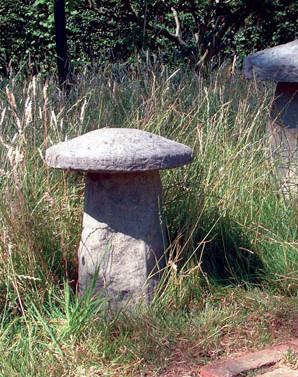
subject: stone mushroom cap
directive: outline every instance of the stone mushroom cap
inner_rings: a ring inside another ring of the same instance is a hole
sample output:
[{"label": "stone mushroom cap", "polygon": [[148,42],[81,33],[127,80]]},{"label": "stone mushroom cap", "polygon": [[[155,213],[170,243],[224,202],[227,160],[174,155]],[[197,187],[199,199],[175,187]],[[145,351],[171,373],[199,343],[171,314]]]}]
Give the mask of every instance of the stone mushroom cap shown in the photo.
[{"label": "stone mushroom cap", "polygon": [[295,83],[298,82],[298,40],[294,40],[294,41],[271,48],[266,49],[246,57],[244,61],[244,74],[246,78],[251,79],[255,78],[258,80],[269,80],[281,82],[291,82]]},{"label": "stone mushroom cap", "polygon": [[157,170],[171,168],[190,163],[192,159],[192,149],[184,145],[154,134],[137,129],[115,128],[104,128],[92,131],[68,141],[59,143],[47,149],[46,154],[46,161],[49,166],[56,168],[75,170],[80,171],[109,173],[118,172],[131,172]]}]

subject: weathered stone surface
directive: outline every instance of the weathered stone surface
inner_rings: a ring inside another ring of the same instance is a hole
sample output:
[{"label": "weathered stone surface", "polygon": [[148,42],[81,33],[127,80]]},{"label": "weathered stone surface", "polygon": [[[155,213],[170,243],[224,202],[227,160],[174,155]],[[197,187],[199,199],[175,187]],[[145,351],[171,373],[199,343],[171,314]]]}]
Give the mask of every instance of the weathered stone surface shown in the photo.
[{"label": "weathered stone surface", "polygon": [[278,368],[272,371],[268,372],[267,373],[258,375],[257,377],[298,377],[298,370],[293,370],[283,367],[285,368]]},{"label": "weathered stone surface", "polygon": [[268,367],[274,365],[281,360],[282,360],[283,356],[289,349],[297,350],[297,346],[294,344],[281,344],[283,345],[273,346],[261,351],[246,353],[241,356],[220,361],[214,363],[210,365],[205,366],[200,369],[200,377],[237,377],[241,374],[247,373],[250,371],[254,371],[264,367]]},{"label": "weathered stone surface", "polygon": [[79,290],[82,294],[88,287],[93,288],[98,295],[104,295],[109,299],[111,307],[115,308],[142,302],[149,302],[160,279],[164,261],[164,251],[167,244],[165,231],[161,221],[161,211],[162,189],[158,170],[171,168],[192,162],[192,150],[187,146],[141,130],[105,128],[93,131],[68,141],[53,146],[46,151],[46,162],[53,167],[65,169],[87,171],[85,210],[83,221],[83,228],[79,250]]},{"label": "weathered stone surface", "polygon": [[173,168],[182,165],[190,163],[192,159],[192,150],[187,146],[147,132],[135,129],[115,128],[103,128],[88,133],[68,141],[54,145],[46,151],[46,161],[49,166],[64,169],[79,170],[93,172],[125,172],[155,170]]},{"label": "weathered stone surface", "polygon": [[281,180],[282,191],[287,195],[298,194],[298,83],[278,83],[270,114],[269,131],[270,129],[272,152],[277,166],[277,170]]},{"label": "weathered stone surface", "polygon": [[261,80],[274,80],[278,82],[270,114],[269,129],[272,152],[281,184],[281,191],[288,196],[296,196],[298,193],[298,40],[258,52],[245,58],[244,65],[244,73],[247,78]]},{"label": "weathered stone surface", "polygon": [[246,78],[261,80],[269,80],[283,82],[298,82],[298,40],[294,40],[294,41],[271,48],[266,49],[246,57],[244,61],[244,74]]},{"label": "weathered stone surface", "polygon": [[87,174],[85,205],[85,211],[83,221],[83,230],[79,250],[79,289],[81,293],[95,280],[95,291],[99,294],[108,297],[113,308],[123,307],[139,302],[149,302],[159,281],[164,261],[164,250],[166,246],[167,238],[161,220],[160,210],[162,191],[159,173],[155,171],[142,173],[96,174]]}]

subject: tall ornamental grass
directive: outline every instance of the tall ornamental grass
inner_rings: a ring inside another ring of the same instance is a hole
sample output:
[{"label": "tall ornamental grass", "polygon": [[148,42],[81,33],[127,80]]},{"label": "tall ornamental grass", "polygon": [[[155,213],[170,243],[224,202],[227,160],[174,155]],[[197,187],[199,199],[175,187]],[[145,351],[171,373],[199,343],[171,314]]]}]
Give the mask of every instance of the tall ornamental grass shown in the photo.
[{"label": "tall ornamental grass", "polygon": [[[100,70],[85,71],[78,75],[68,97],[59,92],[53,79],[36,76],[27,79],[17,75],[1,83],[0,100],[0,305],[2,313],[0,348],[6,352],[10,349],[17,355],[5,362],[5,372],[13,376],[19,357],[23,357],[23,363],[17,373],[42,375],[42,364],[35,364],[40,352],[45,352],[45,359],[55,368],[55,360],[61,362],[64,356],[78,357],[77,364],[81,365],[74,345],[86,331],[86,323],[91,327],[95,317],[102,323],[96,332],[97,352],[90,350],[92,336],[84,344],[83,354],[101,352],[126,354],[125,364],[130,372],[139,368],[143,361],[138,349],[127,355],[114,339],[126,339],[128,343],[139,333],[138,320],[123,321],[119,330],[119,317],[108,323],[103,315],[105,303],[94,303],[91,297],[82,302],[72,296],[76,284],[77,264],[76,254],[80,237],[83,208],[84,178],[81,174],[47,168],[44,159],[45,149],[53,144],[101,127],[132,127],[152,132],[189,145],[195,151],[193,164],[178,169],[162,172],[164,191],[164,211],[170,242],[167,252],[167,264],[160,289],[151,306],[143,316],[142,326],[146,326],[147,315],[156,316],[156,339],[165,337],[159,331],[175,321],[172,309],[186,313],[194,306],[200,308],[203,317],[206,293],[234,286],[271,292],[287,296],[296,295],[298,286],[298,254],[297,205],[294,198],[284,198],[280,191],[275,169],[277,162],[271,159],[267,122],[273,88],[246,81],[233,67],[225,66],[215,71],[194,72],[184,69],[172,70],[166,66],[153,67],[143,66],[130,68],[120,65],[108,65]],[[64,365],[64,375],[79,375],[71,369],[73,361]],[[178,327],[187,321],[181,313]],[[208,322],[207,314],[198,327]],[[139,346],[152,347],[152,341]],[[225,319],[223,326],[228,326],[229,320]],[[112,362],[108,355],[105,363]],[[52,370],[53,376],[60,374]]]}]

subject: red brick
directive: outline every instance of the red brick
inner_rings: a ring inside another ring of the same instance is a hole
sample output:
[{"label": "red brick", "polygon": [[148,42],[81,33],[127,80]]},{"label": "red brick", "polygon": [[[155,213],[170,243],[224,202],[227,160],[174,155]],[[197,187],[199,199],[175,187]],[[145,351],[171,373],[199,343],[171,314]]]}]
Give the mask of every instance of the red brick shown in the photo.
[{"label": "red brick", "polygon": [[287,343],[289,343],[289,347],[296,348],[297,350],[298,346],[298,338],[296,338],[291,340]]},{"label": "red brick", "polygon": [[258,369],[263,367],[272,366],[281,360],[285,352],[290,348],[298,352],[298,341],[294,340],[294,341],[288,343],[270,347],[261,351],[246,353],[240,356],[216,362],[212,364],[205,366],[200,369],[200,373],[201,377],[235,377],[242,373],[247,372]]},{"label": "red brick", "polygon": [[258,377],[298,377],[298,370],[292,370],[288,368],[279,368],[267,373],[256,376]]}]

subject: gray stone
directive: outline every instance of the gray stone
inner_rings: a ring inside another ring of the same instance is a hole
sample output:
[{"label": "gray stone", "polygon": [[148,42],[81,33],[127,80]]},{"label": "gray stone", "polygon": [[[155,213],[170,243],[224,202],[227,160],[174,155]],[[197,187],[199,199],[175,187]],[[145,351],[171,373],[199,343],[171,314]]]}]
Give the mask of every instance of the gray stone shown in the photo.
[{"label": "gray stone", "polygon": [[294,370],[286,367],[281,367],[266,373],[260,374],[256,377],[298,377],[298,370]]},{"label": "gray stone", "polygon": [[164,250],[167,244],[167,239],[160,215],[160,209],[162,197],[161,183],[158,171],[153,172],[108,174],[88,174],[86,182],[85,211],[83,219],[83,228],[79,251],[79,290],[83,292],[92,285],[94,279],[96,293],[105,295],[109,300],[112,307],[131,305],[140,302],[148,303],[152,299],[154,291],[160,279],[162,269],[164,265]]},{"label": "gray stone", "polygon": [[244,61],[244,74],[246,78],[251,79],[255,78],[258,80],[269,80],[283,82],[298,82],[298,40],[294,40],[294,41],[271,48],[266,49],[246,57]]},{"label": "gray stone", "polygon": [[125,172],[167,169],[190,163],[192,159],[192,150],[188,147],[184,145],[150,133],[142,130],[121,128],[103,128],[85,134],[68,141],[60,143],[49,148],[46,152],[46,161],[49,166],[57,168],[75,170],[94,172]]},{"label": "gray stone", "polygon": [[276,90],[275,95],[270,114],[269,128],[271,137],[271,141],[272,153],[277,166],[277,171],[281,181],[281,189],[287,196],[296,195],[298,194],[298,84],[278,83]]},{"label": "gray stone", "polygon": [[270,114],[269,129],[272,152],[281,184],[281,189],[287,196],[298,195],[298,40],[258,52],[245,58],[244,65],[244,74],[246,78],[261,80],[273,80],[278,82]]},{"label": "gray stone", "polygon": [[87,171],[85,198],[85,207],[83,219],[83,229],[79,249],[79,293],[84,293],[88,288],[93,289],[97,295],[107,297],[111,308],[131,307],[138,303],[146,303],[150,302],[161,277],[164,264],[164,251],[167,246],[167,237],[162,218],[162,188],[158,169],[171,168],[191,162],[193,152],[189,147],[147,132],[131,129],[106,129],[93,131],[66,142],[50,147],[46,152],[46,160],[49,166],[66,169]]}]

